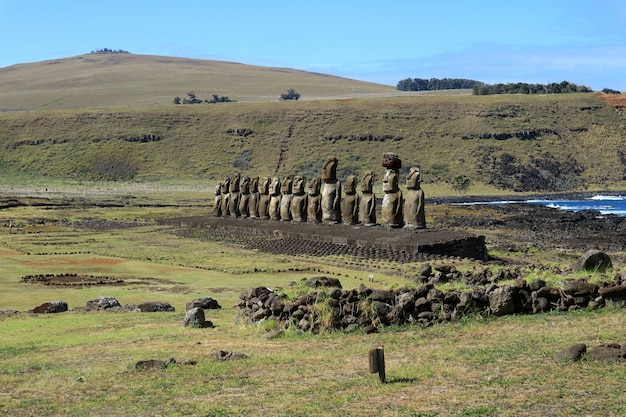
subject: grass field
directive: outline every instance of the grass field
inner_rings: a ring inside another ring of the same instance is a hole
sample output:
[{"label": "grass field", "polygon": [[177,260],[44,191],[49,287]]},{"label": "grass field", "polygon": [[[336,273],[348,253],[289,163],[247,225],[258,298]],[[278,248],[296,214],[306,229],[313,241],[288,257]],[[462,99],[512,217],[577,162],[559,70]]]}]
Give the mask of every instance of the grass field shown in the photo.
[{"label": "grass field", "polygon": [[[159,416],[339,416],[531,416],[546,415],[623,416],[626,396],[621,388],[626,371],[622,363],[590,361],[568,364],[555,363],[553,354],[575,343],[586,343],[590,348],[605,343],[624,343],[624,310],[611,307],[596,311],[497,318],[469,317],[454,323],[429,327],[386,328],[377,334],[326,332],[318,335],[287,330],[280,338],[269,338],[273,324],[246,325],[238,318],[235,306],[240,290],[262,285],[277,288],[319,273],[306,269],[312,266],[340,279],[345,289],[363,285],[385,288],[409,285],[407,280],[395,274],[377,273],[375,283],[368,282],[366,272],[355,270],[337,260],[273,256],[243,250],[235,245],[183,237],[154,222],[159,217],[206,214],[210,206],[188,190],[179,193],[162,190],[160,206],[153,206],[149,198],[112,193],[83,195],[84,205],[79,205],[75,190],[68,190],[67,205],[58,196],[42,204],[42,196],[18,197],[27,205],[0,210],[0,226],[11,220],[15,227],[0,227],[0,309],[26,311],[46,301],[65,300],[71,309],[103,295],[114,296],[124,305],[159,300],[174,305],[176,313],[103,313],[77,311],[45,315],[19,314],[0,317],[0,415],[13,416]],[[124,278],[124,286],[57,288],[20,283],[22,275],[74,273]],[[211,296],[224,307],[219,310],[207,310],[207,317],[216,327],[205,329],[182,328],[186,302],[198,296]],[[387,384],[368,372],[368,351],[377,344],[385,345]],[[76,222],[102,220],[137,224],[133,227],[97,230],[63,225],[59,219]],[[163,370],[135,371],[134,363],[148,359],[164,360],[173,356],[177,363]],[[222,362],[213,357],[220,350],[246,354],[246,359]],[[471,264],[458,263],[458,268],[472,268]]]},{"label": "grass field", "polygon": [[[0,311],[18,310],[19,314],[0,314],[0,416],[438,416],[626,416],[625,364],[591,360],[566,364],[554,362],[553,354],[578,342],[595,346],[626,342],[623,326],[626,310],[611,306],[598,310],[497,318],[472,315],[456,322],[428,327],[381,328],[378,334],[326,331],[320,334],[302,333],[290,328],[275,338],[275,323],[244,324],[234,307],[242,290],[258,286],[288,289],[293,282],[320,275],[336,276],[347,290],[363,284],[374,288],[408,287],[421,264],[374,263],[375,281],[368,281],[371,271],[351,264],[341,257],[280,256],[247,250],[234,243],[213,241],[157,223],[160,218],[208,215],[216,182],[236,172],[258,176],[319,175],[326,156],[339,157],[339,180],[369,168],[380,174],[375,191],[381,196],[381,154],[390,151],[400,154],[404,169],[421,164],[427,198],[456,195],[449,182],[457,175],[468,175],[473,184],[468,194],[479,196],[512,194],[512,189],[494,185],[500,177],[521,178],[526,173],[560,181],[568,190],[626,190],[622,101],[593,94],[473,97],[467,91],[430,94],[397,92],[396,88],[285,69],[253,67],[232,63],[117,54],[81,56],[0,68]],[[569,251],[530,250],[512,253],[494,245],[501,236],[476,226],[467,232],[486,235],[490,253],[528,264],[526,279],[561,280],[550,267],[570,264],[577,256]],[[165,313],[84,312],[85,303],[100,296],[115,296],[122,305],[158,301],[170,303],[177,311]],[[122,280],[124,285],[50,286],[22,282],[22,277],[40,274],[73,274]],[[210,295],[224,308],[205,311],[214,328],[182,328],[186,302]],[[368,351],[380,343],[385,349],[387,383],[368,371]],[[233,103],[175,106],[171,100],[192,91],[203,100],[215,94],[237,100]],[[56,299],[69,303],[69,313],[35,315],[26,311]],[[140,371],[134,368],[139,360],[176,358],[167,369]],[[442,260],[462,271],[500,267],[467,260]],[[97,177],[108,163],[115,168],[108,175],[135,173],[132,180],[105,181]],[[426,210],[429,225],[436,215],[454,216],[454,209],[434,205]],[[280,102],[277,97],[291,87],[303,95],[298,102]],[[215,361],[218,351],[241,352],[247,357],[232,361]],[[624,254],[616,254],[613,274],[624,274]],[[522,170],[502,171],[511,156]],[[233,134],[233,129],[250,129],[252,136]],[[144,135],[158,140],[142,142]]]}]

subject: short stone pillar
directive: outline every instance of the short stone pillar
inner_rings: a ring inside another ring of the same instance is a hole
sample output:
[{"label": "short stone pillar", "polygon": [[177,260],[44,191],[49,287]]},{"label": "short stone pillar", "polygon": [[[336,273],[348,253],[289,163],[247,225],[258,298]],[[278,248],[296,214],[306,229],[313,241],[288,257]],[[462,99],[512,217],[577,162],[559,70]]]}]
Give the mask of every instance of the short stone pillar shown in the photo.
[{"label": "short stone pillar", "polygon": [[370,373],[378,373],[380,381],[384,383],[386,379],[385,370],[384,347],[381,345],[379,345],[370,350],[369,355],[369,367]]}]

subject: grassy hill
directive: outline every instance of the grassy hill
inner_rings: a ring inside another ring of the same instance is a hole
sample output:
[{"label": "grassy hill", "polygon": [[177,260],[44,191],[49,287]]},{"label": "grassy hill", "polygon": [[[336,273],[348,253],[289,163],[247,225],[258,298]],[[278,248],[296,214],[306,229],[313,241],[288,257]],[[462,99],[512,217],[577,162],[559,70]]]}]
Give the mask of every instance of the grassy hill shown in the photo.
[{"label": "grassy hill", "polygon": [[290,69],[253,66],[230,62],[120,53],[107,54],[89,54],[67,58],[12,66],[0,69],[0,111],[21,110],[43,110],[122,106],[139,106],[170,105],[176,96],[185,97],[188,92],[195,92],[199,98],[211,99],[212,93],[239,101],[276,101],[291,87],[302,95],[302,100],[309,100],[318,97],[344,97],[397,94],[395,87]]},{"label": "grassy hill", "polygon": [[[588,189],[626,189],[624,146],[626,132],[620,107],[595,94],[472,96],[465,92],[454,94],[419,94],[398,92],[392,87],[293,70],[257,67],[221,62],[120,54],[103,55],[95,54],[0,69],[0,108],[31,110],[0,113],[0,171],[7,179],[28,175],[81,180],[132,178],[136,181],[201,181],[210,184],[238,171],[245,175],[267,176],[292,174],[319,175],[324,159],[331,154],[339,158],[339,178],[373,168],[382,177],[381,156],[387,150],[401,156],[405,170],[412,165],[422,165],[425,187],[444,187],[450,192],[449,181],[461,174],[472,179],[475,190],[558,191]],[[172,97],[183,96],[193,90],[199,98],[210,98],[211,93],[232,98],[238,102],[213,104],[173,105]],[[300,101],[280,101],[277,97],[291,87],[303,95]]]}]

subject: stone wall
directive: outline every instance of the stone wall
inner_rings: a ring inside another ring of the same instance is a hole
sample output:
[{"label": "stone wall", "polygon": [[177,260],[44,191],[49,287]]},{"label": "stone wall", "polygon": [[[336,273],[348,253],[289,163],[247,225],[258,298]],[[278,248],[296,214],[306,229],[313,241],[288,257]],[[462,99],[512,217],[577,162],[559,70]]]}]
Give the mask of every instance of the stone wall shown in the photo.
[{"label": "stone wall", "polygon": [[[361,329],[367,333],[375,332],[382,326],[414,324],[424,326],[456,320],[468,315],[499,316],[514,314],[535,314],[552,311],[565,311],[600,308],[608,304],[624,307],[626,303],[626,281],[619,275],[611,282],[592,283],[581,280],[569,280],[561,287],[548,286],[544,280],[525,281],[514,271],[504,271],[492,276],[488,271],[462,274],[452,268],[434,270],[430,276],[421,278],[425,283],[414,286],[391,290],[369,288],[363,284],[356,289],[344,290],[338,280],[324,277],[304,281],[297,285],[301,294],[293,298],[265,287],[259,287],[243,291],[236,307],[240,316],[250,324],[266,320],[276,320],[282,328],[295,326],[298,330],[316,332],[329,329],[346,331]],[[459,278],[472,287],[466,291],[441,291],[435,287],[435,283]],[[513,281],[510,285],[497,285],[498,279]]]}]

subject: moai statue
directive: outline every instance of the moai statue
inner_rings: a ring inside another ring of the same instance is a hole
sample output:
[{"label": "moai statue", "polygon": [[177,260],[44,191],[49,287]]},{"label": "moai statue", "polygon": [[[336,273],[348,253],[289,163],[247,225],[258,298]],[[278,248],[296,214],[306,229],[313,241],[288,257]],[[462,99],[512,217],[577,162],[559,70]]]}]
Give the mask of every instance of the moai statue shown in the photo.
[{"label": "moai statue", "polygon": [[239,207],[240,193],[240,184],[241,176],[239,172],[231,178],[229,190],[230,197],[229,206],[230,217],[240,217]]},{"label": "moai statue", "polygon": [[293,197],[292,198],[290,208],[291,214],[291,218],[293,222],[305,222],[307,219],[307,194],[305,188],[306,178],[302,176],[298,175],[293,178],[292,193]]},{"label": "moai statue", "polygon": [[408,175],[406,179],[407,192],[405,196],[404,207],[403,206],[405,228],[416,229],[421,229],[426,228],[425,210],[424,206],[425,202],[425,198],[424,193],[420,186],[421,178],[421,171],[420,167],[411,167]]},{"label": "moai statue", "polygon": [[246,176],[241,180],[240,187],[240,191],[239,204],[238,209],[241,217],[245,218],[250,217],[249,209],[250,193],[250,181],[251,181],[250,177]]},{"label": "moai statue", "polygon": [[389,227],[394,228],[402,227],[404,221],[402,212],[403,204],[403,198],[402,193],[399,188],[399,170],[401,167],[401,160],[396,154],[388,152],[384,154],[383,161],[383,165],[386,169],[385,175],[383,179],[383,187],[384,195],[381,210],[382,224]]},{"label": "moai statue", "polygon": [[250,183],[249,187],[250,195],[248,209],[250,218],[259,218],[259,204],[260,198],[259,187],[259,176],[250,178]]},{"label": "moai statue", "polygon": [[269,186],[269,194],[270,198],[268,212],[269,210],[269,218],[272,220],[280,220],[281,191],[281,183],[279,177],[274,177],[271,182]]},{"label": "moai statue", "polygon": [[269,210],[269,206],[270,200],[269,189],[271,181],[270,177],[264,177],[260,183],[259,189],[259,193],[258,216],[262,219],[270,219]]},{"label": "moai statue", "polygon": [[376,197],[373,191],[373,187],[375,179],[375,174],[371,171],[366,171],[363,176],[361,183],[361,191],[362,193],[359,206],[359,222],[366,226],[375,226],[377,221],[376,216]]},{"label": "moai statue", "polygon": [[323,167],[322,174],[321,202],[322,212],[322,220],[331,224],[341,223],[341,200],[342,188],[341,183],[336,177],[336,172],[338,161],[336,157],[329,157]]},{"label": "moai statue", "polygon": [[291,201],[293,197],[292,190],[293,182],[293,178],[290,174],[283,179],[281,186],[281,191],[280,214],[280,221],[291,221]]},{"label": "moai statue", "polygon": [[342,218],[343,224],[353,225],[358,223],[359,197],[357,193],[357,184],[358,180],[357,177],[353,175],[349,175],[345,181],[345,195],[342,204]]},{"label": "moai statue", "polygon": [[222,209],[222,216],[225,217],[230,216],[230,179],[231,178],[227,177],[223,180],[221,189],[222,195],[221,201]]},{"label": "moai statue", "polygon": [[222,184],[223,183],[219,182],[216,184],[215,191],[215,196],[213,208],[213,214],[217,217],[221,217],[222,215]]},{"label": "moai statue", "polygon": [[317,177],[312,179],[307,188],[307,221],[311,223],[321,223],[322,219],[321,200],[321,178]]}]

